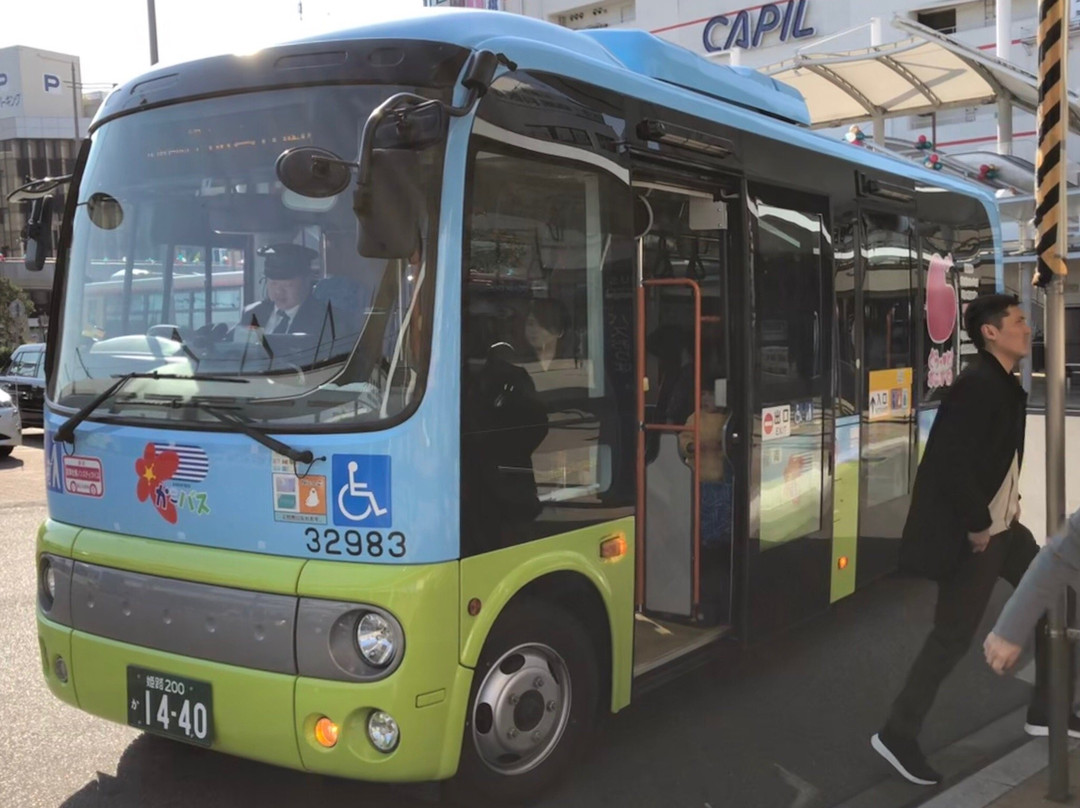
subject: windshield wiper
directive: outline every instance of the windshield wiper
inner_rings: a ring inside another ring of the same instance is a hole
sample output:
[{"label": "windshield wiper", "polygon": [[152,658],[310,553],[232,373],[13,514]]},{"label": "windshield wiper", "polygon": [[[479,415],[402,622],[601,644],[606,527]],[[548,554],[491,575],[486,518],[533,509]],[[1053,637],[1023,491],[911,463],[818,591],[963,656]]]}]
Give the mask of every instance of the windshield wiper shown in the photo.
[{"label": "windshield wiper", "polygon": [[84,406],[61,425],[53,436],[54,440],[74,445],[74,430],[80,424],[107,400],[114,396],[132,379],[146,378],[161,379],[207,380],[236,383],[249,383],[248,379],[210,374],[177,375],[161,374],[155,371],[147,373],[133,372],[116,377],[116,381]]},{"label": "windshield wiper", "polygon": [[307,449],[301,450],[296,449],[270,436],[263,430],[255,426],[251,422],[236,414],[223,412],[210,405],[200,402],[191,402],[200,410],[207,413],[225,424],[231,426],[261,444],[297,463],[308,465],[312,464],[316,459],[312,451]]}]

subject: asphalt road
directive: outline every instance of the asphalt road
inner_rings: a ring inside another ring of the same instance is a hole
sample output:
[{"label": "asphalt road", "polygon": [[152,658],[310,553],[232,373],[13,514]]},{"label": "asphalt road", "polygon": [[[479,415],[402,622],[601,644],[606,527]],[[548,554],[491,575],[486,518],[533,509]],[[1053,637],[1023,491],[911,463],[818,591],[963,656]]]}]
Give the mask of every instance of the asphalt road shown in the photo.
[{"label": "asphalt road", "polygon": [[[929,625],[934,589],[922,581],[887,579],[837,604],[829,613],[746,652],[731,651],[648,695],[609,722],[593,752],[581,761],[564,786],[538,804],[573,808],[600,805],[765,808],[824,808],[838,805],[894,777],[867,746]],[[380,787],[286,771],[155,738],[83,714],[53,698],[42,681],[34,623],[34,531],[45,515],[41,439],[33,437],[8,460],[0,461],[0,711],[0,806],[44,806],[132,808],[330,805],[417,807],[438,804],[438,789],[431,787]],[[1025,703],[1030,688],[1020,681],[995,677],[972,651],[943,688],[922,738],[927,750],[956,749],[948,775],[953,781],[1023,741],[1020,724],[1010,722],[992,744],[975,749],[970,735]],[[892,782],[890,805],[914,805],[936,792]],[[1008,590],[1001,584],[990,609],[994,615]]]}]

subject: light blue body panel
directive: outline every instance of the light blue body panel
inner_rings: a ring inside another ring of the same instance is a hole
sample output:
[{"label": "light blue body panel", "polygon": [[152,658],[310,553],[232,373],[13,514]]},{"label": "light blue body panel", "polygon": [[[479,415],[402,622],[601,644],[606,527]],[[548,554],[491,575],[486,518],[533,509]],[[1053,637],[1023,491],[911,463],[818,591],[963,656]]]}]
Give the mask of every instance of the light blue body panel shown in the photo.
[{"label": "light blue body panel", "polygon": [[[277,439],[321,457],[296,484],[296,498],[290,501],[287,481],[275,488],[274,474],[290,476],[268,449],[243,435],[216,431],[169,430],[86,421],[78,427],[75,449],[54,444],[50,438],[65,418],[54,412],[46,412],[46,437],[49,510],[53,519],[75,525],[163,540],[283,556],[372,563],[433,563],[459,558],[459,496],[461,323],[461,259],[467,151],[474,113],[450,121],[441,202],[431,363],[426,392],[416,412],[405,422],[381,431],[328,434],[276,434]],[[521,69],[561,75],[814,152],[976,197],[983,203],[995,234],[995,258],[999,288],[1003,281],[999,215],[992,193],[976,185],[832,139],[745,107],[749,104],[797,119],[806,109],[794,91],[760,75],[726,69],[644,32],[576,32],[536,20],[502,12],[449,11],[406,20],[324,35],[301,41],[318,42],[379,38],[439,41],[503,53]],[[159,451],[169,451],[169,444],[182,445],[190,480],[173,480],[167,491],[175,509],[175,520],[153,484],[140,501],[138,463],[155,442]],[[354,480],[374,492],[385,515],[364,514],[365,501],[350,494],[347,470],[351,461],[372,478]],[[324,511],[308,503],[321,477]],[[360,533],[361,551],[350,554],[346,531]],[[372,530],[381,536],[382,553],[367,552]],[[459,84],[454,102],[463,103],[466,91]],[[98,477],[101,491],[91,491]]]},{"label": "light blue body panel", "polygon": [[[291,471],[292,464],[275,463],[272,451],[241,434],[124,426],[88,421],[77,427],[75,451],[51,438],[63,419],[54,413],[47,414],[46,471],[50,517],[61,522],[123,534],[213,547],[286,556],[372,563],[433,563],[457,558],[457,473],[451,473],[456,463],[458,431],[454,408],[430,406],[445,398],[429,390],[429,399],[409,421],[386,431],[370,433],[280,436],[287,444],[310,449],[319,457],[303,479]],[[380,458],[389,468],[389,486],[379,479],[366,479],[385,514],[364,516],[367,500],[340,493],[350,484],[342,459]],[[146,471],[145,452],[156,444],[158,459],[176,443],[182,455],[199,457],[198,468],[143,486],[137,463]],[[432,372],[455,365],[436,359]],[[87,479],[100,482],[94,494]],[[328,547],[335,533],[339,541]]]}]

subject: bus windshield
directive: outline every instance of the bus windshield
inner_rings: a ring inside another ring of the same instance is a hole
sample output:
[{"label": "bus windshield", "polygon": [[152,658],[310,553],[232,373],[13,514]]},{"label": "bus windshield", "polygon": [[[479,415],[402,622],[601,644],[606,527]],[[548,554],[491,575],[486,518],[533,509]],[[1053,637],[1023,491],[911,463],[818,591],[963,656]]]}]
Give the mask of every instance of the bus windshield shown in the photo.
[{"label": "bus windshield", "polygon": [[[62,407],[80,408],[125,374],[140,374],[97,417],[220,425],[201,405],[228,407],[254,423],[302,431],[376,423],[404,417],[422,394],[429,356],[435,237],[443,145],[431,146],[416,156],[420,168],[392,178],[415,199],[417,246],[407,255],[375,259],[358,254],[352,183],[334,197],[306,197],[284,187],[274,172],[278,156],[289,147],[314,146],[356,161],[361,131],[371,111],[391,94],[414,87],[341,86],[278,90],[193,101],[117,117],[96,130],[78,193],[68,257],[58,356],[50,382],[51,401]],[[247,384],[225,384],[239,377]]]}]

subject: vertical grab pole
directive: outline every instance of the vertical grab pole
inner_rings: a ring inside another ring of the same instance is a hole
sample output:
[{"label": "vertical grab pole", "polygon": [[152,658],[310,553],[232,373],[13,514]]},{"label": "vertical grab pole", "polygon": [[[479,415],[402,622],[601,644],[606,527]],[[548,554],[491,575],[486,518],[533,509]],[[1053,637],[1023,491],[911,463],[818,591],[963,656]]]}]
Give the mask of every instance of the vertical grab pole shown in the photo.
[{"label": "vertical grab pole", "polygon": [[[694,450],[693,477],[693,495],[692,560],[691,564],[692,586],[692,613],[696,618],[700,604],[701,507],[700,464],[701,448],[700,444],[701,426],[701,351],[702,295],[699,284],[688,278],[664,278],[660,279],[639,280],[639,312],[644,313],[644,287],[682,287],[690,289],[694,299],[694,382],[693,386],[694,396],[693,412],[694,424],[691,430]],[[639,452],[639,513],[643,509],[644,495],[644,450]],[[651,425],[652,431],[680,433],[688,431],[677,424]],[[644,390],[639,390],[642,440],[650,427],[644,421]],[[644,324],[642,321],[639,331],[639,352],[644,362]],[[639,566],[639,581],[643,582],[643,568]]]},{"label": "vertical grab pole", "polygon": [[639,236],[636,240],[636,266],[635,270],[636,296],[636,412],[637,426],[636,481],[637,491],[635,517],[635,607],[640,611],[644,606],[645,564],[644,542],[646,493],[645,488],[645,413],[646,355],[646,310],[646,297],[643,276],[644,252],[644,238]]},{"label": "vertical grab pole", "polygon": [[[1066,124],[1068,117],[1066,98],[1068,41],[1064,23],[1066,0],[1039,0],[1039,25],[1037,38],[1039,57],[1038,147],[1036,158],[1036,224],[1038,232],[1037,263],[1034,285],[1046,287],[1046,317],[1045,328],[1047,401],[1046,410],[1046,516],[1047,536],[1056,533],[1064,518],[1064,359],[1064,277],[1067,272]],[[1066,627],[1067,599],[1062,592],[1049,613],[1050,670],[1049,741],[1049,800],[1065,803],[1069,798],[1067,726],[1071,709],[1069,694],[1070,669]]]},{"label": "vertical grab pole", "polygon": [[693,597],[692,608],[694,617],[698,618],[700,607],[701,505],[701,423],[702,419],[701,372],[702,358],[701,343],[702,321],[702,297],[700,287],[695,282],[691,286],[695,304],[694,341],[694,426],[693,430],[694,464],[693,495],[694,508],[693,519],[692,577]]}]

